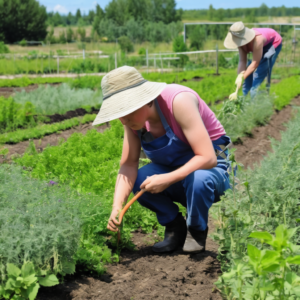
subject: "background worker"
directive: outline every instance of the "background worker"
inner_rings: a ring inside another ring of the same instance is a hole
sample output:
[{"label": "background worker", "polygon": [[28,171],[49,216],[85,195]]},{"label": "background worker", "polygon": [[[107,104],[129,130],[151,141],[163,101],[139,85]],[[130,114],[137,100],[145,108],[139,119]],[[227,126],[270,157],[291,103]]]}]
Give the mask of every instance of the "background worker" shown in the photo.
[{"label": "background worker", "polygon": [[[163,241],[156,244],[152,248],[154,252],[162,253],[172,251],[183,246],[184,252],[197,252],[204,251],[207,234],[208,211],[212,204],[230,187],[226,151],[221,153],[231,140],[225,134],[224,128],[216,118],[214,114],[195,91],[180,85],[146,81],[134,67],[123,66],[110,72],[102,79],[103,103],[93,125],[99,124],[118,118],[124,126],[124,140],[119,172],[116,183],[113,207],[107,228],[112,231],[117,231],[118,222],[117,217],[132,190],[135,193],[141,189],[146,191],[138,200],[140,204],[156,213],[159,223],[165,227],[165,237]],[[138,170],[141,147],[152,162]],[[179,202],[187,208],[187,216],[185,220],[174,202]]]},{"label": "background worker", "polygon": [[[250,29],[244,26],[243,22],[235,22],[230,28],[224,42],[224,46],[229,49],[233,49],[238,48],[239,54],[238,76],[235,83],[236,83],[238,90],[242,85],[244,80],[243,89],[243,94],[247,95],[249,90],[252,98],[256,93],[257,89],[264,79],[268,76],[268,87],[270,84],[271,72],[279,53],[280,53],[282,46],[282,38],[279,33],[272,29],[268,28],[254,28]],[[252,52],[254,58],[247,63],[247,54]]]}]

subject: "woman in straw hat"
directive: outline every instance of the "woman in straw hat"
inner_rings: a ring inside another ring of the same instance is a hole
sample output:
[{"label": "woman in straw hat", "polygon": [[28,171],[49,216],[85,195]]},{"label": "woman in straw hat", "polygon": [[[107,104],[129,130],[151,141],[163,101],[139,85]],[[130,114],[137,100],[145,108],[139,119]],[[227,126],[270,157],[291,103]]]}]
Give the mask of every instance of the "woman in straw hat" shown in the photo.
[{"label": "woman in straw hat", "polygon": [[[256,94],[256,90],[266,77],[267,75],[270,81],[271,72],[279,53],[280,53],[282,46],[282,37],[275,30],[268,28],[254,28],[250,29],[244,26],[243,22],[235,22],[230,28],[224,42],[224,46],[229,49],[233,49],[238,48],[239,52],[238,76],[236,82],[238,90],[241,87],[244,80],[243,89],[243,94],[247,95],[249,91],[252,97]],[[253,56],[252,62],[249,60],[247,67],[247,54],[252,52]]]},{"label": "woman in straw hat", "polygon": [[[230,139],[226,135],[223,127],[210,109],[195,91],[180,85],[146,81],[134,67],[123,66],[110,72],[102,79],[103,103],[93,125],[99,124],[118,118],[124,126],[124,140],[119,172],[116,183],[113,207],[107,228],[112,231],[117,231],[118,222],[116,218],[131,191],[135,193],[141,189],[146,191],[138,200],[140,204],[156,213],[159,223],[165,227],[165,237],[163,241],[156,244],[152,248],[154,252],[160,253],[172,251],[183,246],[184,252],[197,252],[204,251],[207,234],[208,211],[211,206],[230,186],[227,170],[229,166],[227,149]],[[152,163],[138,169],[141,146]],[[187,216],[185,220],[174,202],[179,202],[187,208]]]}]

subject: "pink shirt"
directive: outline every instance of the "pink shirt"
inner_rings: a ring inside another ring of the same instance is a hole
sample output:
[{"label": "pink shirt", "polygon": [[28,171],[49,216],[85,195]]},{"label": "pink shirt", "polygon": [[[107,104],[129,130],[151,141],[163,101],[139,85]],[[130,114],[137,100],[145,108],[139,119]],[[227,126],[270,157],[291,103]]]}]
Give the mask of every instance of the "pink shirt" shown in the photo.
[{"label": "pink shirt", "polygon": [[[177,137],[184,142],[188,144],[188,142],[180,126],[175,119],[173,112],[173,101],[176,95],[182,92],[190,92],[196,96],[199,102],[199,111],[204,124],[210,137],[212,141],[216,140],[226,133],[223,127],[214,114],[208,106],[199,96],[196,92],[189,88],[181,85],[175,84],[168,84],[162,92],[157,98],[158,103],[162,112],[165,117],[167,122]],[[145,128],[149,131],[150,127],[148,122],[145,123]]]},{"label": "pink shirt", "polygon": [[267,41],[265,42],[263,46],[267,46],[271,41],[273,45],[276,49],[281,43],[282,41],[282,38],[279,33],[274,30],[275,29],[267,28],[253,28],[256,34],[256,36],[261,35],[265,37]]}]

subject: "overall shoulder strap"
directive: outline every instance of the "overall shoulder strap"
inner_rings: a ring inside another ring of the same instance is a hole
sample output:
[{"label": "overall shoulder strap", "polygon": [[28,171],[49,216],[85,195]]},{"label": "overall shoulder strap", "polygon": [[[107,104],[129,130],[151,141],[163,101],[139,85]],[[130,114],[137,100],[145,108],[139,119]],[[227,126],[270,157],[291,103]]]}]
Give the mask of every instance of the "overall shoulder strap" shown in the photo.
[{"label": "overall shoulder strap", "polygon": [[170,129],[170,127],[165,118],[165,117],[162,112],[159,106],[157,99],[155,99],[155,105],[158,112],[159,116],[164,128],[166,131],[167,133]]}]

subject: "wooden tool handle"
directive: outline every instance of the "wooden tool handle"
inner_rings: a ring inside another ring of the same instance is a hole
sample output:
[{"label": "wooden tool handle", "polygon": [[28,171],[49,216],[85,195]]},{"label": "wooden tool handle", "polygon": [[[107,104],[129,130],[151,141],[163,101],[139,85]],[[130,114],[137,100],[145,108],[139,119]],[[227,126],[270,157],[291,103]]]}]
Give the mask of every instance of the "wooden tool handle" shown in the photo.
[{"label": "wooden tool handle", "polygon": [[122,219],[123,217],[126,212],[133,203],[146,191],[143,189],[136,194],[135,195],[125,206],[120,213],[119,218],[119,222],[121,225]]}]

